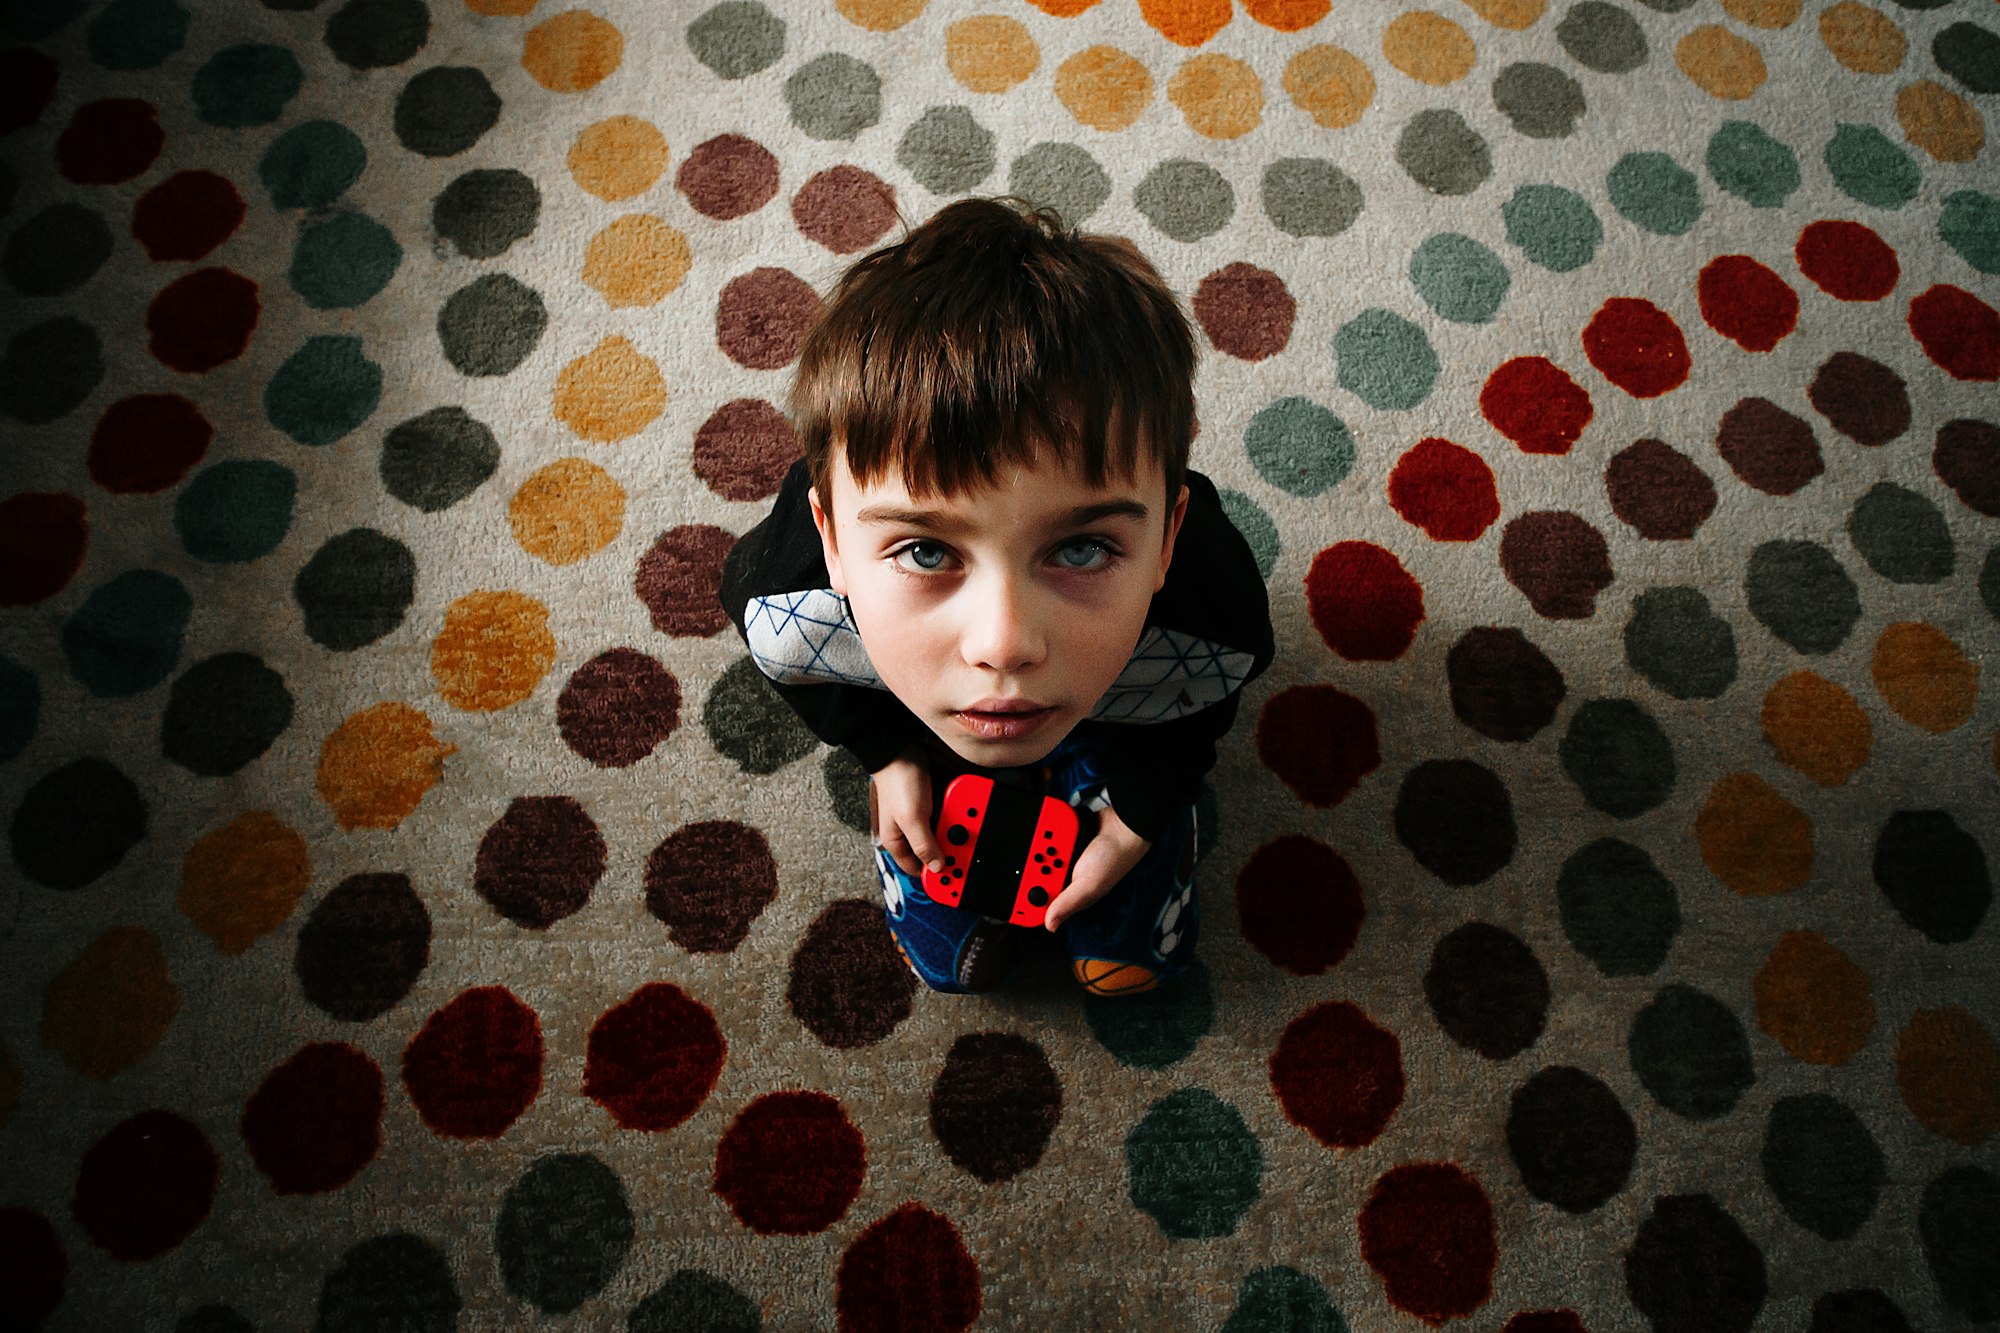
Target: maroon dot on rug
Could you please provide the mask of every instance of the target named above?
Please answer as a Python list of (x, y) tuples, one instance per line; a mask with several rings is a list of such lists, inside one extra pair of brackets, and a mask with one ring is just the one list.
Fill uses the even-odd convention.
[(726, 1130), (717, 1146), (713, 1188), (747, 1228), (761, 1235), (810, 1235), (820, 1233), (841, 1219), (860, 1192), (867, 1166), (864, 1139), (836, 1098), (818, 1091), (787, 1091), (763, 1095), (744, 1108)]
[(1239, 871), (1234, 888), (1242, 937), (1274, 964), (1295, 976), (1320, 975), (1338, 964), (1353, 947), (1366, 914), (1362, 891), (1353, 869), (1338, 852), (1315, 839), (1295, 834), (1281, 836), (1259, 848)]
[[(59, 1306), (64, 1295), (69, 1262), (54, 1228), (43, 1214), (20, 1206), (0, 1207), (0, 1327), (34, 1329)], [(0, 65), (0, 77), (4, 77), (4, 65)]]
[(154, 493), (176, 485), (205, 455), (216, 431), (192, 401), (179, 394), (140, 394), (120, 400), (106, 409), (94, 427), (86, 462), (93, 480), (107, 491), (120, 494)]
[(1378, 1138), (1405, 1098), (1405, 1078), (1399, 1040), (1352, 1003), (1338, 1001), (1319, 1004), (1291, 1020), (1268, 1061), (1271, 1086), (1288, 1119), (1330, 1148), (1362, 1147)]
[(1658, 439), (1642, 439), (1623, 449), (1610, 460), (1605, 471), (1606, 489), (1614, 514), (1643, 537), (1657, 541), (1690, 539), (1713, 513), (1718, 499), (1713, 480), (1685, 455)]
[(678, 637), (707, 637), (730, 625), (726, 611), (718, 601), (724, 561), (737, 540), (733, 534), (712, 525), (689, 524), (663, 532), (639, 561), (634, 581), (635, 593), (648, 610), (655, 630)]
[(1858, 354), (1844, 351), (1834, 353), (1820, 366), (1806, 393), (1811, 404), (1840, 432), (1864, 446), (1878, 446), (1900, 437), (1911, 425), (1912, 409), (1905, 382), (1892, 368)]
[(1970, 292), (1950, 284), (1935, 284), (1910, 301), (1907, 325), (1927, 356), (1950, 376), (1963, 381), (1990, 382), (2000, 378), (2000, 312)]
[(557, 723), (564, 742), (578, 755), (603, 768), (624, 768), (647, 757), (677, 728), (682, 693), (674, 676), (658, 661), (635, 649), (619, 646), (593, 657), (572, 674), (557, 700)]
[(697, 144), (677, 171), (675, 186), (698, 212), (717, 220), (733, 220), (758, 210), (775, 195), (779, 184), (779, 160), (762, 145), (740, 134), (726, 133)]
[(1581, 517), (1564, 511), (1541, 511), (1524, 514), (1510, 521), (1503, 530), (1499, 555), (1503, 573), (1528, 599), (1536, 613), (1548, 619), (1585, 619), (1595, 614), (1595, 596), (1612, 582), (1613, 576), (1605, 537)]
[(775, 267), (760, 267), (729, 281), (722, 289), (716, 311), (716, 344), (733, 361), (750, 369), (775, 370), (790, 365), (797, 357), (807, 329), (820, 308), (820, 300), (811, 287), (791, 272)]
[(1966, 506), (1987, 517), (2000, 517), (2000, 428), (1988, 421), (1960, 417), (1946, 423), (1936, 433), (1932, 457), (1933, 468), (1940, 479), (1953, 490)]
[(1192, 302), (1196, 317), (1217, 350), (1246, 361), (1258, 362), (1282, 351), (1289, 342), (1296, 313), (1296, 304), (1279, 275), (1239, 260), (1209, 274), (1200, 281)]
[(519, 925), (538, 931), (574, 914), (586, 904), (604, 872), (608, 848), (598, 826), (579, 802), (568, 796), (514, 797), (504, 814), (483, 834), (475, 860), (474, 888), (498, 913)]
[(850, 254), (876, 242), (897, 220), (894, 188), (866, 170), (849, 165), (840, 165), (817, 172), (800, 189), (791, 204), (792, 219), (802, 234), (836, 254)]
[(583, 1093), (604, 1107), (622, 1128), (639, 1131), (667, 1131), (686, 1121), (709, 1098), (725, 1061), (728, 1045), (710, 1009), (670, 982), (655, 982), (644, 985), (600, 1016), (593, 1025), (587, 1043)]
[(1400, 657), (1409, 647), (1425, 615), (1423, 589), (1391, 551), (1367, 541), (1341, 541), (1322, 550), (1315, 556), (1304, 581), (1312, 618), (1324, 641), (1339, 655), (1351, 661), (1389, 661)]
[(295, 968), (308, 1001), (337, 1019), (358, 1022), (374, 1019), (400, 1002), (428, 965), (432, 928), (428, 911), (405, 875), (392, 872), (370, 872), (350, 876), (314, 906), (297, 939)]
[(1770, 495), (1788, 497), (1824, 472), (1821, 452), (1810, 424), (1766, 399), (1754, 396), (1743, 398), (1725, 412), (1718, 425), (1716, 442), (1719, 453), (1744, 483)]
[(401, 1080), (425, 1125), (442, 1137), (472, 1139), (499, 1137), (528, 1107), (538, 1094), (542, 1083), (543, 1039), (539, 1016), (503, 985), (469, 988), (431, 1015), (403, 1052)]
[(165, 143), (156, 107), (140, 99), (122, 98), (94, 101), (78, 107), (56, 142), (56, 161), (59, 172), (73, 183), (87, 185), (116, 184), (136, 177), (153, 164)]
[(786, 999), (791, 1012), (819, 1041), (833, 1048), (850, 1049), (879, 1043), (911, 1014), (918, 981), (892, 940), (879, 900), (844, 899), (828, 904), (809, 926), (791, 960)]
[(756, 829), (733, 819), (692, 822), (669, 835), (650, 853), (645, 870), (646, 909), (669, 928), (669, 939), (690, 952), (728, 952), (742, 944), (755, 920), (777, 895), (777, 863), (766, 838)]
[(1595, 413), (1588, 393), (1554, 362), (1538, 355), (1512, 358), (1496, 368), (1482, 387), (1478, 406), (1489, 424), (1525, 452), (1532, 454), (1567, 454)]
[(696, 431), (691, 460), (695, 473), (722, 498), (739, 501), (764, 500), (777, 492), (789, 470), (802, 456), (797, 436), (789, 419), (769, 402), (759, 398), (739, 398), (719, 406)]
[(239, 1128), (251, 1156), (279, 1195), (322, 1193), (346, 1186), (376, 1155), (381, 1145), (381, 1122), (385, 1104), (383, 1075), (373, 1059), (361, 1050), (344, 1042), (310, 1043), (268, 1075), (246, 1103)]
[(152, 1259), (181, 1245), (208, 1217), (212, 1207), (221, 1161), (202, 1130), (183, 1116), (161, 1109), (148, 1109), (120, 1122), (91, 1145), (80, 1162), (71, 1212), (90, 1240), (117, 1260), (131, 1262)]
[(1391, 1304), (1432, 1324), (1473, 1313), (1490, 1298), (1498, 1252), (1491, 1201), (1478, 1181), (1453, 1162), (1419, 1162), (1396, 1167), (1379, 1178), (1358, 1219), (1363, 1259), (1382, 1276)]
[(1804, 226), (1794, 247), (1795, 258), (1803, 274), (1828, 294), (1843, 301), (1861, 302), (1878, 300), (1892, 292), (1899, 278), (1900, 268), (1895, 251), (1863, 223), (1841, 220), (1822, 220)]
[(1692, 364), (1682, 331), (1667, 313), (1645, 299), (1609, 298), (1598, 309), (1582, 332), (1582, 343), (1589, 361), (1604, 377), (1635, 398), (1652, 398), (1668, 392), (1687, 381)]
[(61, 492), (24, 492), (0, 501), (0, 606), (23, 606), (41, 602), (65, 587), (81, 566), (88, 540), (88, 521), (82, 500)]
[(233, 182), (215, 172), (197, 169), (178, 172), (141, 194), (134, 207), (132, 231), (154, 261), (194, 261), (203, 258), (232, 236), (245, 218), (246, 204)]
[(983, 1300), (979, 1269), (951, 1220), (914, 1201), (905, 1203), (866, 1229), (846, 1250), (837, 1269), (835, 1303), (840, 1333), (959, 1333), (978, 1320)]
[(1567, 689), (1562, 675), (1553, 662), (1517, 628), (1484, 626), (1467, 629), (1447, 654), (1447, 675), (1453, 712), (1462, 722), (1492, 739), (1513, 743), (1530, 739), (1552, 721)]
[(1363, 700), (1329, 685), (1291, 686), (1268, 700), (1259, 715), (1255, 736), (1260, 760), (1304, 801), (1323, 808), (1338, 805), (1365, 777), (1379, 768), (1381, 757), (1375, 714)]
[(1697, 280), (1698, 303), (1704, 319), (1714, 331), (1752, 352), (1768, 352), (1793, 331), (1798, 322), (1799, 304), (1797, 295), (1777, 274), (1748, 255), (1732, 254), (1717, 257), (1702, 269)]
[(174, 281), (156, 295), (145, 314), (151, 352), (162, 364), (184, 373), (202, 373), (233, 360), (243, 353), (258, 322), (262, 308), (256, 283), (228, 269), (211, 268), (190, 273)]
[(1061, 1079), (1040, 1045), (1024, 1036), (1003, 1031), (961, 1034), (954, 1042), (929, 1092), (929, 1126), (948, 1159), (980, 1180), (993, 1184), (1009, 1180), (1037, 1165), (1062, 1115), (1063, 1100)]
[(1505, 1324), (1499, 1333), (1591, 1333), (1576, 1312), (1565, 1309), (1556, 1310), (1517, 1311)]
[(1501, 513), (1493, 471), (1478, 454), (1450, 441), (1436, 437), (1424, 439), (1401, 455), (1388, 480), (1388, 498), (1398, 514), (1437, 541), (1463, 542), (1477, 539)]

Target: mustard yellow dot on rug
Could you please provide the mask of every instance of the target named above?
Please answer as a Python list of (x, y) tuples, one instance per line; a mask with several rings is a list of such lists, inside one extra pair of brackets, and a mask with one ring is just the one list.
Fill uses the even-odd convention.
[(538, 0), (464, 0), (467, 9), (476, 14), (489, 17), (520, 17), (528, 15), (534, 8)]
[(554, 16), (528, 31), (524, 40), (521, 64), (538, 83), (553, 92), (572, 93), (590, 90), (616, 70), (622, 62), (624, 36), (613, 24), (587, 11), (573, 10)]
[(587, 245), (582, 275), (585, 284), (598, 291), (613, 308), (653, 305), (675, 291), (685, 278), (692, 264), (691, 250), (683, 234), (659, 218), (641, 213), (618, 218), (595, 234)]
[(180, 993), (170, 977), (164, 948), (152, 933), (136, 926), (121, 926), (105, 931), (50, 980), (45, 992), (41, 1042), (82, 1075), (106, 1080), (143, 1059), (161, 1040), (180, 1005)]
[(1968, 162), (1977, 157), (1985, 142), (1983, 119), (1975, 105), (1939, 84), (1928, 80), (1919, 80), (1900, 89), (1895, 103), (1898, 120), (1908, 138), (1937, 160), (1944, 162)]
[(1523, 30), (1533, 25), (1545, 12), (1548, 0), (1466, 0), (1468, 7), (1493, 26), (1511, 30)]
[(1723, 9), (1732, 17), (1749, 26), (1772, 30), (1783, 29), (1795, 21), (1801, 12), (1803, 0), (1721, 0)]
[(1124, 129), (1134, 123), (1149, 103), (1154, 89), (1151, 74), (1142, 62), (1112, 46), (1098, 45), (1087, 48), (1064, 61), (1056, 73), (1056, 96), (1078, 122), (1111, 133)]
[(628, 438), (647, 428), (663, 411), (667, 396), (666, 382), (657, 365), (622, 336), (604, 338), (594, 349), (567, 365), (557, 376), (553, 414), (582, 438), (605, 444)]
[(447, 609), (445, 623), (433, 646), (431, 671), (440, 694), (455, 708), (471, 711), (496, 711), (520, 702), (531, 694), (554, 661), (557, 644), (547, 626), (547, 608), (534, 598), (509, 590), (480, 590), (455, 599)]
[(1822, 786), (1841, 786), (1869, 760), (1873, 728), (1864, 710), (1848, 690), (1812, 672), (1800, 670), (1775, 683), (1764, 699), (1761, 721), (1764, 733), (1781, 762)]
[(1898, 1040), (1896, 1055), (1897, 1081), (1905, 1104), (1915, 1119), (1932, 1133), (1968, 1147), (1979, 1145), (2000, 1127), (2000, 1046), (1991, 1032), (1971, 1012), (1957, 1006), (1915, 1011)]
[(1325, 128), (1343, 128), (1355, 124), (1374, 99), (1376, 88), (1373, 72), (1357, 57), (1336, 45), (1315, 45), (1300, 52), (1287, 63), (1282, 84), (1294, 103)]
[(1472, 69), (1477, 51), (1471, 38), (1460, 25), (1439, 14), (1421, 10), (1405, 12), (1390, 22), (1382, 36), (1382, 53), (1396, 69), (1419, 82), (1434, 86), (1445, 86), (1462, 78)]
[(239, 955), (286, 920), (311, 881), (312, 869), (305, 839), (270, 811), (249, 810), (195, 842), (184, 858), (177, 902), (182, 912), (226, 955)]
[(323, 741), (316, 773), (316, 788), (341, 829), (370, 828), (393, 829), (415, 810), (428, 790), (442, 778), (444, 760), (457, 748), (438, 741), (429, 716), (403, 703), (384, 701), (350, 716)]
[(1870, 668), (1878, 690), (1889, 707), (1904, 720), (1934, 734), (1948, 733), (1970, 719), (1976, 705), (1978, 665), (1966, 657), (1952, 640), (1928, 623), (1899, 621), (1886, 627), (1876, 641)]
[(1907, 39), (1899, 27), (1880, 11), (1852, 0), (1841, 0), (1820, 13), (1817, 29), (1823, 43), (1841, 65), (1856, 72), (1878, 74), (1892, 72), (1900, 65), (1906, 53)]
[(568, 458), (553, 461), (531, 475), (517, 491), (509, 507), (509, 519), (516, 540), (528, 554), (555, 566), (569, 565), (596, 553), (616, 538), (621, 529), (627, 495), (612, 476), (602, 468), (582, 459)]
[(1759, 50), (1747, 40), (1718, 25), (1700, 25), (1684, 36), (1676, 47), (1676, 63), (1685, 75), (1701, 89), (1719, 100), (1743, 100), (1752, 96), (1765, 82), (1767, 71)]
[(595, 196), (613, 202), (629, 198), (650, 189), (663, 173), (669, 158), (668, 142), (658, 129), (649, 122), (633, 115), (618, 115), (596, 123), (583, 130), (573, 142), (567, 156), (567, 166), (576, 185)]
[(1262, 85), (1253, 69), (1241, 60), (1218, 54), (1207, 54), (1189, 59), (1176, 72), (1168, 83), (1168, 97), (1181, 111), (1189, 127), (1206, 138), (1221, 140), (1236, 139), (1258, 127), (1265, 98)]
[(927, 0), (836, 0), (836, 9), (846, 19), (858, 26), (871, 31), (883, 32), (895, 30), (907, 24), (923, 11)]
[(1716, 783), (1694, 823), (1702, 858), (1716, 877), (1741, 896), (1756, 897), (1786, 893), (1803, 885), (1810, 876), (1814, 852), (1814, 834), (1809, 818), (1757, 775), (1739, 771), (1725, 776)]
[(1781, 936), (1753, 980), (1757, 1024), (1796, 1059), (1809, 1064), (1840, 1065), (1865, 1047), (1877, 1018), (1868, 973), (1840, 949), (1815, 932), (1800, 930)]
[(946, 62), (954, 78), (967, 89), (981, 93), (1004, 93), (1030, 76), (1039, 65), (1040, 54), (1027, 28), (1015, 19), (984, 14), (953, 23), (946, 31)]

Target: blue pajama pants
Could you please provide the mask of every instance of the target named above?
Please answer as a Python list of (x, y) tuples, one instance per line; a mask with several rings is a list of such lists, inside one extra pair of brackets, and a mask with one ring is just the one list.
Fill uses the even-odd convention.
[[(1058, 927), (1055, 936), (1070, 959), (1072, 974), (1086, 990), (1099, 995), (1134, 994), (1150, 990), (1176, 977), (1193, 958), (1199, 932), (1198, 900), (1194, 888), (1195, 810), (1189, 805), (1178, 810), (1142, 860), (1108, 894)], [(1015, 926), (930, 900), (917, 877), (904, 873), (886, 849), (877, 846), (875, 856), (884, 894), (887, 924), (898, 947), (914, 972), (933, 990), (965, 994), (957, 979), (960, 954), (977, 926), (1046, 938), (1047, 930)], [(1047, 794), (1084, 809), (1094, 809), (1105, 789), (1096, 748), (1071, 734), (1036, 766), (1045, 777)], [(952, 776), (933, 771), (934, 784)]]

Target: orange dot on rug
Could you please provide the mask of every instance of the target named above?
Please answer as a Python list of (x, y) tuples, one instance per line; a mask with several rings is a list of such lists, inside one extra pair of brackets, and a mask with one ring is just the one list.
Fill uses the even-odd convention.
[(238, 955), (286, 921), (313, 878), (306, 840), (270, 811), (252, 810), (200, 838), (185, 855), (177, 901), (182, 912), (226, 955)]
[(317, 789), (341, 828), (393, 829), (415, 810), (428, 790), (442, 778), (444, 759), (457, 748), (437, 740), (429, 717), (416, 709), (393, 701), (378, 703), (346, 719), (322, 744), (316, 776)]

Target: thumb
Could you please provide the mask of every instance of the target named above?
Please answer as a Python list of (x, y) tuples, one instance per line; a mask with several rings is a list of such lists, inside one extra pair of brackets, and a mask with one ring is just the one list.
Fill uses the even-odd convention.
[(936, 871), (943, 869), (942, 853), (932, 827), (920, 817), (904, 822), (901, 826), (913, 853), (931, 870)]

